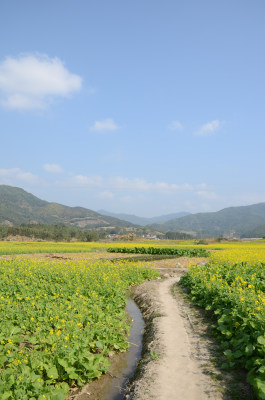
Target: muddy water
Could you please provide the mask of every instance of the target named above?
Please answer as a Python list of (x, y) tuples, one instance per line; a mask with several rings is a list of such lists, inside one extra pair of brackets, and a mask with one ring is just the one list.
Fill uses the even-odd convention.
[(122, 355), (116, 370), (115, 371), (115, 376), (104, 389), (101, 394), (100, 400), (120, 400), (124, 398), (124, 393), (125, 387), (128, 382), (133, 376), (135, 372), (136, 367), (141, 357), (142, 345), (142, 340), (144, 328), (144, 322), (141, 313), (139, 309), (133, 300), (129, 299), (127, 305), (127, 309), (131, 318), (133, 319), (132, 325), (130, 330), (129, 341), (131, 345), (128, 351)]

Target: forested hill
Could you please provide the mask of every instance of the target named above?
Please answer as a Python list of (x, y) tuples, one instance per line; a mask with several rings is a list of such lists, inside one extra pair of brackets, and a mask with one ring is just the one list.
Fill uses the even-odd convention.
[(104, 227), (132, 227), (133, 225), (129, 222), (120, 220), (120, 219), (102, 215), (89, 209), (78, 207), (70, 207), (55, 203), (51, 203), (40, 199), (20, 188), (4, 185), (0, 185), (0, 224), (13, 225), (18, 225), (25, 223), (57, 224), (61, 223), (66, 225), (89, 229)]
[(149, 227), (163, 232), (170, 231), (183, 231), (192, 233), (199, 237), (216, 237), (225, 236), (250, 237), (252, 231), (258, 232), (261, 237), (265, 236), (265, 231), (263, 230), (265, 227), (265, 203), (254, 204), (254, 205), (235, 207), (229, 207), (217, 212), (199, 213), (173, 219), (164, 223), (150, 225)]

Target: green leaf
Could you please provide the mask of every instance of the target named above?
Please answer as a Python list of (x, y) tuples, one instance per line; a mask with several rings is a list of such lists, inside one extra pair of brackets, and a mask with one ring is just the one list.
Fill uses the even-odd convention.
[(56, 367), (54, 366), (48, 370), (47, 373), (48, 377), (52, 379), (57, 379), (58, 377), (58, 372)]
[(50, 399), (53, 400), (64, 400), (66, 396), (66, 393), (62, 390), (58, 389), (60, 390), (55, 390), (51, 396), (50, 394)]
[(69, 365), (67, 361), (63, 359), (59, 358), (58, 361), (58, 363), (66, 369), (69, 368)]
[(102, 349), (103, 349), (103, 343), (101, 341), (97, 341), (96, 344), (97, 348)]
[(6, 356), (1, 355), (0, 358), (0, 367), (4, 366), (4, 364), (7, 358), (6, 357)]
[(248, 344), (245, 348), (245, 353), (248, 355), (252, 355), (252, 354), (254, 350), (254, 348), (252, 344)]
[(11, 331), (10, 335), (13, 336), (11, 335), (15, 335), (21, 332), (21, 328), (20, 328), (16, 326), (14, 326)]
[(265, 399), (265, 385), (264, 381), (263, 381), (260, 379), (255, 379), (255, 383), (254, 385), (256, 388), (258, 392), (258, 395), (260, 399)]
[(70, 380), (71, 379), (75, 379), (75, 380), (79, 379), (79, 375), (75, 372), (71, 372), (69, 375)]
[(233, 354), (231, 350), (229, 348), (228, 350), (224, 351), (224, 355), (225, 355), (229, 358), (233, 357)]
[(265, 345), (265, 337), (264, 336), (260, 336), (257, 338), (257, 342), (262, 345)]
[(2, 396), (1, 394), (1, 400), (6, 400), (10, 398), (12, 398), (12, 393), (10, 390), (9, 392), (5, 392)]

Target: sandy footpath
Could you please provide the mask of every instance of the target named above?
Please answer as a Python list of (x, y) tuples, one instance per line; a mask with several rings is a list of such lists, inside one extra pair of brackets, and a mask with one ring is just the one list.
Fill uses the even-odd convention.
[(159, 297), (161, 301), (161, 310), (163, 315), (159, 320), (158, 328), (161, 333), (161, 343), (164, 349), (163, 357), (158, 366), (158, 378), (156, 383), (157, 389), (157, 399), (176, 399), (189, 400), (193, 399), (202, 400), (211, 398), (216, 399), (217, 394), (210, 396), (206, 392), (212, 382), (209, 382), (209, 378), (205, 375), (195, 359), (192, 358), (192, 353), (190, 341), (185, 326), (183, 317), (181, 315), (175, 299), (170, 292), (170, 287), (180, 279), (178, 278), (169, 278), (162, 282), (158, 287), (159, 293)]
[[(153, 355), (154, 360), (145, 365), (142, 372), (139, 377), (133, 384), (130, 391), (126, 397), (127, 399), (148, 400), (205, 400), (207, 399), (218, 400), (223, 398), (220, 392), (217, 391), (212, 379), (204, 373), (201, 363), (194, 355), (195, 350), (192, 339), (187, 328), (187, 321), (171, 292), (171, 286), (179, 281), (179, 276), (175, 276), (153, 282), (147, 282), (137, 289), (135, 295), (135, 299), (142, 309), (145, 315), (149, 313), (154, 327), (153, 331), (149, 333), (151, 340), (146, 334), (147, 346)], [(150, 308), (143, 303), (149, 302)], [(156, 354), (160, 356), (156, 360)]]

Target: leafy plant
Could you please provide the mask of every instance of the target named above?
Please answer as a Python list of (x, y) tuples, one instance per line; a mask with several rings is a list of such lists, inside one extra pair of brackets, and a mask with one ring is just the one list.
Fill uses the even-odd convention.
[(206, 250), (201, 248), (179, 248), (175, 247), (173, 248), (165, 247), (167, 248), (157, 247), (113, 247), (107, 249), (108, 252), (115, 253), (141, 254), (168, 255), (173, 255), (177, 257), (208, 257), (210, 253)]
[(128, 348), (127, 335), (129, 328), (125, 311), (126, 299), (126, 291), (129, 286), (141, 283), (145, 279), (157, 276), (157, 272), (144, 268), (139, 264), (114, 263), (98, 261), (60, 262), (41, 260), (16, 259), (8, 260), (1, 259), (0, 264), (0, 399), (41, 400), (64, 400), (67, 396), (69, 389), (74, 383), (80, 386), (91, 379), (96, 378), (107, 371), (109, 365), (108, 358), (109, 353), (115, 351), (124, 351)]

